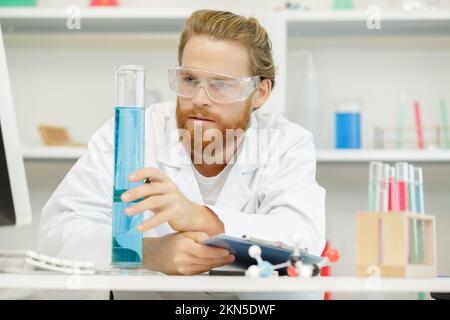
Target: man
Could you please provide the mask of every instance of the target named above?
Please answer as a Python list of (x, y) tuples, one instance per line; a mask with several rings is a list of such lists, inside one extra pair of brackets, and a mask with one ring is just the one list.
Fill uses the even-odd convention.
[[(126, 213), (131, 216), (145, 211), (147, 219), (136, 228), (144, 233), (143, 248), (144, 264), (150, 269), (169, 274), (198, 274), (232, 262), (234, 258), (227, 250), (205, 246), (201, 242), (208, 237), (221, 233), (240, 237), (244, 234), (273, 241), (291, 242), (294, 234), (299, 234), (303, 248), (307, 247), (310, 253), (320, 255), (324, 247), (324, 205), (325, 191), (315, 182), (315, 153), (311, 134), (302, 128), (263, 106), (269, 97), (274, 84), (275, 72), (268, 35), (258, 21), (227, 12), (201, 10), (193, 13), (187, 21), (181, 36), (178, 53), (179, 66), (170, 69), (170, 85), (177, 95), (177, 101), (152, 105), (146, 111), (146, 166), (130, 175), (130, 181), (151, 180), (122, 194), (122, 201), (129, 202), (139, 199), (144, 199), (130, 206)], [(108, 265), (111, 260), (111, 223), (113, 176), (114, 123), (112, 119), (90, 139), (87, 152), (69, 172), (43, 209), (40, 232), (40, 249), (49, 255), (67, 258), (93, 260), (99, 265)]]

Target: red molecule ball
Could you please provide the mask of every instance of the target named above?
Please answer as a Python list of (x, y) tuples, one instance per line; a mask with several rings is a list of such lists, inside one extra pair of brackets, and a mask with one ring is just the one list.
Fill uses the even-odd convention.
[(291, 265), (287, 267), (287, 272), (290, 277), (298, 277), (299, 275), (299, 274), (294, 266)]
[(328, 249), (326, 253), (327, 258), (333, 263), (339, 260), (340, 256), (339, 252), (337, 250), (333, 249)]

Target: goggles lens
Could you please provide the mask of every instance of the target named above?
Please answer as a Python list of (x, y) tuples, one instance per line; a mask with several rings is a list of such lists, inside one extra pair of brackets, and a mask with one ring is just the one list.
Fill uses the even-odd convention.
[(249, 97), (250, 95), (260, 83), (260, 79), (258, 76), (254, 77), (240, 78), (220, 73), (191, 68), (174, 67), (174, 68), (169, 69), (169, 81), (170, 87), (179, 97), (188, 98), (192, 98), (196, 95), (197, 91), (200, 87), (204, 88), (209, 98), (215, 102), (224, 103), (243, 101)]

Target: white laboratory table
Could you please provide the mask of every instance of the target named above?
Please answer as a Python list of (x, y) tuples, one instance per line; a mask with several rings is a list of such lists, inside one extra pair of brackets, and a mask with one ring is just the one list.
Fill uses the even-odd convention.
[(406, 279), (402, 278), (381, 278), (334, 277), (312, 278), (293, 278), (283, 277), (261, 278), (248, 278), (241, 276), (210, 276), (206, 275), (190, 276), (168, 276), (160, 274), (112, 275), (108, 274), (98, 275), (77, 275), (41, 273), (25, 274), (18, 274), (0, 273), (0, 289), (27, 289), (50, 290), (87, 290), (91, 291), (100, 290), (163, 292), (272, 292), (321, 292), (325, 291), (332, 292), (450, 292), (450, 277)]

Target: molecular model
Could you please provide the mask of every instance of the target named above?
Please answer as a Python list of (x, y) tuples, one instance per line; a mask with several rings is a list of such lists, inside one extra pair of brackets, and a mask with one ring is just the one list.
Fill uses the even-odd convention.
[(300, 246), (300, 235), (296, 234), (293, 238), (294, 247), (293, 251), (288, 260), (284, 263), (274, 265), (267, 261), (264, 261), (261, 257), (261, 249), (258, 245), (253, 245), (248, 249), (249, 255), (257, 261), (257, 265), (251, 265), (246, 272), (246, 276), (253, 278), (260, 277), (267, 277), (277, 275), (279, 273), (275, 270), (286, 268), (288, 276), (293, 277), (303, 277), (307, 278), (319, 275), (321, 268), (337, 261), (340, 256), (338, 251), (334, 249), (328, 249), (323, 260), (316, 264), (308, 264), (304, 262)]

